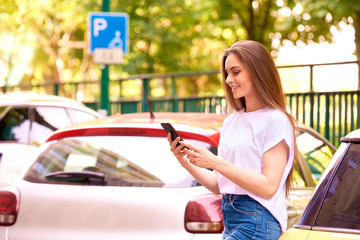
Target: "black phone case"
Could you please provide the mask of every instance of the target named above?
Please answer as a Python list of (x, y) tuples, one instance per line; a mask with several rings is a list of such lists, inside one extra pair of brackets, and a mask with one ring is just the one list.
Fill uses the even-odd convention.
[(170, 131), (171, 135), (173, 141), (174, 140), (178, 137), (180, 137), (180, 140), (183, 140), (174, 128), (171, 123), (161, 123), (161, 125), (168, 134)]
[[(181, 137), (174, 128), (171, 123), (161, 123), (161, 125), (167, 133), (171, 132), (171, 137), (173, 141), (178, 137), (180, 137), (180, 141), (184, 141), (183, 140)], [(181, 145), (178, 142), (177, 146)]]

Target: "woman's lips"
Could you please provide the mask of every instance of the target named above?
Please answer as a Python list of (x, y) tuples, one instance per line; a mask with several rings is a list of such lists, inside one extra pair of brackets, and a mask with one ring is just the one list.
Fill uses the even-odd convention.
[(236, 89), (240, 87), (238, 86), (234, 86), (236, 87), (231, 87), (232, 91), (236, 90)]

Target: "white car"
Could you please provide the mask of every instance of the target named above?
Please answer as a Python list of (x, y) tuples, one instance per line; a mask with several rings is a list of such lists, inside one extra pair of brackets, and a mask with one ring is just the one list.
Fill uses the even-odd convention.
[(0, 142), (12, 142), (30, 144), (40, 146), (55, 130), (77, 123), (102, 118), (103, 116), (99, 113), (87, 107), (83, 104), (77, 101), (68, 98), (52, 95), (28, 93), (10, 93), (8, 94), (0, 95)]
[(40, 145), (56, 130), (76, 123), (102, 118), (103, 116), (97, 112), (74, 100), (62, 97), (50, 95), (29, 93), (9, 93), (0, 95), (0, 153), (1, 157), (0, 162), (0, 187), (9, 185), (20, 177), (23, 170), (27, 169), (29, 165), (36, 159), (36, 153)]
[[(161, 122), (171, 122), (183, 139), (197, 145), (205, 147), (216, 154), (217, 150), (222, 122), (226, 115), (197, 113), (155, 113), (155, 120), (147, 113), (135, 113), (116, 116), (76, 125), (56, 131), (42, 147), (42, 152), (26, 173), (22, 179), (11, 186), (0, 191), (0, 239), (9, 240), (37, 240), (84, 239), (89, 240), (108, 239), (133, 239), (180, 240), (221, 239), (221, 233), (223, 229), (221, 209), (221, 197), (211, 193), (198, 183), (187, 171), (182, 168), (171, 152)], [(302, 164), (297, 168), (298, 176), (311, 176), (304, 179), (305, 185), (302, 189), (313, 184), (310, 169), (302, 157)], [(296, 218), (299, 213), (298, 202), (296, 197), (291, 209), (291, 219)], [(316, 143), (317, 152), (328, 147), (321, 141)]]
[[(0, 194), (0, 231), (0, 239), (43, 240), (84, 239), (89, 240), (108, 239), (167, 239), (194, 239), (195, 234), (184, 230), (184, 212), (191, 199), (210, 192), (198, 184), (179, 164), (169, 149), (165, 131), (160, 126), (160, 121), (171, 121), (185, 140), (205, 147), (216, 152), (219, 136), (219, 130), (224, 116), (213, 114), (171, 114), (162, 115), (157, 113), (158, 118), (154, 120), (137, 115), (127, 114), (60, 130), (54, 133), (46, 144), (41, 147), (43, 151), (21, 180), (9, 188), (3, 189)], [(216, 228), (214, 223), (194, 225), (193, 230), (208, 233), (207, 239), (220, 239), (220, 234), (209, 234), (214, 230), (218, 231), (222, 229), (222, 223), (220, 218)], [(200, 208), (190, 206), (190, 219), (206, 212)]]
[(24, 172), (26, 171), (36, 158), (40, 152), (39, 147), (31, 145), (15, 143), (1, 143), (0, 146), (0, 188), (10, 185), (20, 179)]

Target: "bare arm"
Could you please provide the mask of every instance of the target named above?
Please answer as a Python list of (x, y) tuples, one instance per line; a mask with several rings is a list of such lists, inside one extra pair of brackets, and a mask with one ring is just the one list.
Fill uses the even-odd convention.
[[(261, 173), (256, 173), (242, 169), (214, 155), (206, 154), (200, 148), (190, 149), (193, 151), (184, 150), (188, 155), (191, 164), (201, 167), (205, 167), (213, 169), (217, 171), (239, 186), (255, 194), (264, 198), (269, 199), (274, 196), (278, 188), (286, 165), (289, 148), (284, 139), (273, 147), (264, 153), (263, 158), (263, 169)], [(185, 142), (184, 146), (188, 146)]]
[[(186, 144), (186, 145), (190, 150), (181, 150), (184, 146), (184, 142), (181, 142), (181, 145), (177, 148), (176, 145), (179, 141), (179, 139), (175, 139), (174, 141), (171, 140), (171, 136), (169, 132), (167, 138), (171, 147), (171, 150), (180, 163), (198, 182), (212, 192), (216, 194), (220, 194), (219, 189), (217, 182), (217, 177), (215, 172), (202, 167), (199, 167), (191, 163), (190, 162), (189, 158), (187, 153), (191, 152), (191, 148), (192, 149), (196, 148), (194, 146), (190, 144)], [(210, 151), (209, 154), (213, 154)]]

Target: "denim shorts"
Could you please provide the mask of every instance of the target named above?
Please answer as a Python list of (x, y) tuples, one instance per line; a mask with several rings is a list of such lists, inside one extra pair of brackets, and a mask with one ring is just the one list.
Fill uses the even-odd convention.
[(279, 223), (268, 210), (255, 200), (247, 195), (240, 195), (224, 194), (222, 198), (222, 209), (224, 225), (223, 240), (277, 240), (282, 234), (281, 228)]

